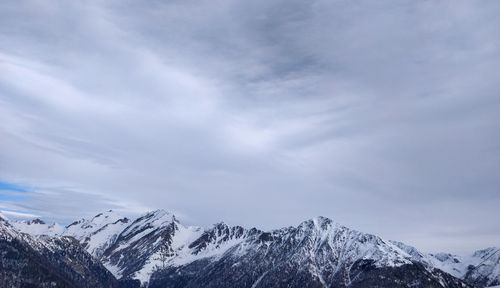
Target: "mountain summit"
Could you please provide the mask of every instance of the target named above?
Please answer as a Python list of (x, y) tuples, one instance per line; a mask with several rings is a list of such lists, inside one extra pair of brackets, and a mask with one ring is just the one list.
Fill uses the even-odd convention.
[(239, 226), (230, 226), (222, 222), (207, 228), (184, 226), (173, 214), (163, 210), (149, 212), (131, 220), (110, 210), (86, 219), (78, 220), (59, 231), (42, 221), (28, 221), (12, 222), (12, 229), (28, 233), (35, 237), (70, 237), (76, 239), (84, 249), (97, 259), (118, 279), (137, 279), (146, 287), (297, 287), (483, 287), (500, 284), (500, 255), (494, 256), (495, 247), (476, 252), (470, 257), (461, 257), (445, 253), (431, 254), (422, 253), (415, 248), (400, 242), (385, 240), (377, 236), (354, 230), (321, 216), (304, 221), (297, 226), (265, 231), (254, 228), (249, 229)]

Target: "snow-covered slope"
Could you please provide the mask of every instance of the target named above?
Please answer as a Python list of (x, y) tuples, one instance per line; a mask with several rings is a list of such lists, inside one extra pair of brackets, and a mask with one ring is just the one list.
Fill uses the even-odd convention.
[(476, 251), (471, 254), (463, 256), (454, 255), (446, 253), (429, 254), (427, 258), (426, 258), (433, 266), (464, 280), (474, 286), (485, 287), (495, 285), (500, 285), (500, 248), (496, 247), (491, 247), (489, 248)]
[(158, 210), (147, 213), (134, 220), (129, 219), (114, 211), (111, 210), (98, 214), (91, 218), (78, 220), (64, 228), (57, 224), (49, 225), (39, 219), (27, 221), (14, 221), (13, 223), (17, 230), (36, 236), (48, 235), (53, 236), (71, 236), (78, 240), (89, 253), (99, 260), (118, 278), (135, 278), (145, 282), (153, 271), (159, 264), (157, 251), (162, 243), (168, 241), (171, 249), (178, 249), (198, 237), (202, 232), (201, 228), (183, 226), (176, 220), (174, 215), (163, 210)]
[(415, 287), (468, 287), (459, 280), (443, 272), (414, 263), (410, 255), (392, 243), (375, 236), (350, 229), (323, 217), (318, 217), (301, 223), (298, 227), (290, 227), (266, 232), (255, 229), (246, 230), (240, 227), (230, 227), (224, 224), (218, 224), (204, 232), (199, 238), (176, 253), (168, 260), (167, 267), (154, 273), (150, 281), (149, 287), (220, 287), (402, 287), (401, 283), (411, 284)]
[(466, 272), (469, 265), (473, 265), (478, 263), (473, 263), (465, 257), (448, 253), (437, 253), (435, 254), (430, 254), (426, 255), (426, 260), (429, 264), (446, 272), (456, 277), (463, 278)]
[[(206, 279), (198, 279), (190, 285), (210, 286), (216, 282), (208, 276), (229, 277), (229, 272), (244, 275), (237, 281), (258, 281), (257, 287), (265, 287), (273, 278), (279, 279), (278, 273), (291, 273), (295, 278), (286, 280), (299, 286), (305, 283), (315, 283), (321, 286), (336, 282), (347, 286), (368, 285), (377, 277), (374, 271), (385, 277), (386, 285), (392, 285), (397, 282), (417, 278), (422, 285), (432, 287), (463, 287), (453, 276), (481, 286), (496, 284), (499, 278), (498, 257), (489, 257), (493, 250), (479, 251), (467, 258), (444, 253), (426, 254), (401, 242), (387, 241), (375, 236), (350, 229), (324, 217), (319, 217), (306, 221), (295, 227), (289, 227), (266, 232), (254, 228), (250, 229), (218, 223), (207, 229), (183, 226), (174, 215), (163, 210), (156, 210), (131, 220), (112, 211), (101, 213), (89, 219), (83, 219), (70, 224), (60, 232), (39, 220), (15, 223), (17, 228), (33, 235), (41, 234), (73, 236), (95, 257), (101, 261), (117, 278), (138, 278), (142, 283), (151, 282), (150, 277), (155, 271), (163, 270), (155, 274), (154, 282), (162, 284), (165, 277), (176, 279), (178, 271), (186, 275), (205, 275)], [(478, 269), (470, 270), (471, 265), (477, 265), (484, 261)], [(187, 276), (183, 276), (183, 281), (195, 281)], [(247, 282), (233, 282), (234, 285), (242, 285)], [(261, 269), (261, 274), (255, 275)]]
[(447, 253), (425, 254), (420, 252), (415, 248), (399, 242), (390, 241), (412, 256), (413, 260), (423, 263), (427, 266), (437, 268), (458, 278), (463, 279), (468, 283), (474, 286), (483, 287), (494, 285), (500, 285), (500, 248), (496, 247), (492, 247), (485, 249), (476, 251), (469, 255), (461, 256)]
[[(34, 236), (21, 232), (0, 216), (0, 287), (80, 287), (84, 288), (97, 287), (107, 287), (112, 288), (121, 287), (121, 283), (116, 280), (110, 272), (106, 270), (100, 262), (94, 258), (72, 237), (53, 237), (45, 235)], [(31, 233), (38, 229), (30, 229)]]
[(121, 231), (114, 242), (106, 251), (102, 256), (101, 260), (109, 270), (118, 277), (131, 277), (146, 282), (152, 272), (158, 264), (158, 251), (161, 245), (166, 245), (171, 254), (172, 252), (180, 246), (185, 245), (190, 239), (194, 238), (200, 229), (184, 227), (178, 221), (174, 215), (162, 210), (156, 210), (140, 217), (133, 221)]
[(65, 228), (57, 223), (48, 224), (39, 218), (31, 220), (15, 221), (11, 221), (12, 226), (13, 226), (18, 230), (22, 232), (27, 233), (31, 235), (46, 235), (53, 236), (60, 235), (64, 232)]
[(487, 286), (500, 285), (500, 247), (491, 247), (486, 249), (476, 251), (471, 255), (467, 259), (470, 263), (476, 267), (476, 269), (467, 269), (464, 278), (469, 282), (473, 284), (479, 286)]
[(86, 248), (89, 253), (98, 258), (100, 258), (109, 247), (114, 244), (117, 237), (130, 223), (129, 219), (111, 210), (98, 214), (90, 219), (83, 219), (74, 222), (67, 226), (62, 235), (75, 237)]
[(53, 236), (71, 236), (78, 240), (92, 255), (98, 258), (102, 255), (107, 248), (113, 244), (117, 236), (130, 224), (129, 219), (111, 210), (108, 210), (89, 219), (83, 219), (76, 221), (65, 227), (55, 223), (49, 225), (42, 220), (38, 219), (18, 221), (11, 221), (12, 225), (18, 230), (25, 233), (36, 236), (44, 235)]

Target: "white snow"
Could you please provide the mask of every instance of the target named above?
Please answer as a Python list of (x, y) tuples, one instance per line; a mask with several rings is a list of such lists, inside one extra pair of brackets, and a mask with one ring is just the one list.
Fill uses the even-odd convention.
[(269, 271), (264, 272), (260, 277), (259, 275), (259, 277), (253, 284), (251, 287), (252, 288), (256, 288), (261, 281)]
[[(249, 241), (246, 232), (239, 236), (226, 239), (224, 235), (215, 233), (215, 239), (211, 239), (203, 249), (199, 251), (188, 247), (205, 232), (211, 230), (192, 226), (186, 227), (180, 224), (171, 213), (161, 210), (147, 213), (133, 222), (110, 210), (89, 219), (83, 219), (65, 228), (57, 224), (46, 224), (40, 221), (12, 221), (14, 228), (7, 224), (0, 223), (0, 233), (2, 237), (23, 237), (41, 247), (50, 248), (50, 241), (45, 241), (47, 236), (72, 236), (79, 240), (92, 255), (99, 259), (105, 250), (115, 244), (118, 235), (134, 237), (126, 238), (114, 252), (129, 247), (143, 237), (153, 232), (157, 235), (162, 231), (158, 229), (172, 224), (176, 227), (171, 240), (172, 255), (164, 264), (175, 267), (185, 265), (200, 259), (210, 259), (214, 261), (228, 253), (235, 256), (244, 255), (251, 249), (256, 249), (255, 245), (264, 245), (269, 248), (270, 243), (265, 242), (253, 243)], [(377, 267), (399, 266), (417, 261), (425, 264), (429, 269), (437, 268), (461, 279), (466, 274), (468, 266), (484, 263), (473, 272), (500, 280), (500, 252), (489, 258), (496, 248), (490, 248), (478, 251), (466, 256), (460, 256), (443, 253), (431, 254), (422, 253), (413, 247), (394, 241), (386, 241), (376, 236), (349, 229), (326, 218), (318, 217), (302, 223), (296, 228), (286, 228), (272, 231), (273, 236), (286, 236), (291, 230), (295, 229), (294, 241), (307, 243), (302, 248), (307, 253), (299, 254), (314, 263), (310, 270), (323, 283), (321, 267), (326, 263), (337, 270), (344, 265), (349, 265), (360, 259), (374, 260)], [(148, 252), (146, 263), (132, 276), (143, 283), (148, 282), (153, 271), (162, 265), (157, 253)], [(104, 265), (119, 279), (122, 275), (122, 268), (103, 261)], [(150, 243), (149, 250), (154, 252), (163, 239), (154, 237), (156, 243)], [(267, 273), (263, 273), (253, 285), (257, 285)], [(304, 261), (307, 259), (295, 258), (290, 261)], [(27, 237), (24, 233), (37, 237)], [(336, 260), (330, 262), (332, 255)]]
[(79, 240), (89, 253), (94, 256), (99, 257), (103, 253), (106, 248), (110, 246), (119, 234), (124, 229), (129, 225), (124, 217), (114, 211), (110, 210), (99, 214), (90, 219), (83, 219), (67, 227), (64, 227), (56, 223), (51, 224), (47, 224), (38, 219), (18, 221), (12, 221), (11, 224), (19, 231), (35, 236), (47, 235), (50, 236), (71, 236)]
[(110, 265), (107, 263), (103, 263), (103, 264), (106, 268), (109, 271), (118, 279), (122, 277), (122, 272), (120, 268), (116, 266)]
[(39, 223), (31, 221), (24, 220), (22, 221), (11, 221), (10, 223), (18, 230), (25, 233), (32, 235), (43, 235), (56, 236), (61, 235), (65, 231), (64, 227), (56, 223), (49, 224), (43, 223)]
[(69, 225), (62, 234), (66, 236), (73, 236), (83, 244), (89, 253), (97, 257), (98, 257), (109, 247), (114, 243), (114, 241), (123, 230), (130, 224), (128, 219), (117, 213), (111, 210), (101, 213), (88, 220), (84, 219), (80, 220), (77, 224)]
[(496, 252), (499, 248), (493, 247), (476, 251), (468, 255), (463, 256), (446, 253), (427, 254), (419, 252), (416, 248), (409, 246), (399, 242), (390, 241), (395, 245), (410, 256), (411, 256), (413, 260), (423, 263), (431, 268), (436, 268), (448, 273), (458, 278), (464, 278), (468, 271), (468, 266), (478, 266), (473, 273), (479, 276), (487, 276), (490, 280), (491, 284), (495, 279), (500, 282), (500, 251)]
[[(203, 231), (200, 227), (191, 226), (185, 227), (181, 225), (177, 225), (178, 229), (175, 233), (172, 239), (172, 243), (171, 247), (174, 251), (174, 256), (165, 264), (171, 267), (171, 259), (175, 259), (178, 253), (182, 253), (181, 251), (186, 248), (187, 245), (195, 240), (200, 237)], [(133, 278), (140, 280), (142, 284), (143, 283), (148, 282), (151, 275), (157, 267), (162, 267), (163, 263), (159, 259), (158, 253), (153, 253), (148, 259), (145, 264), (140, 270), (136, 272)]]

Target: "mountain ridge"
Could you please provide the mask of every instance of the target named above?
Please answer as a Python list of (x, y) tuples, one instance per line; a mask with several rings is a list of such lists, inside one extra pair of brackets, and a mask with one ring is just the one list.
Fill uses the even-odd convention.
[[(333, 281), (343, 281), (346, 287), (353, 284), (348, 271), (358, 271), (360, 275), (369, 275), (370, 271), (383, 271), (389, 275), (393, 273), (405, 274), (408, 279), (414, 274), (434, 279), (436, 283), (444, 283), (442, 287), (466, 287), (452, 279), (459, 278), (480, 287), (500, 284), (500, 264), (494, 259), (478, 273), (470, 273), (468, 259), (445, 253), (431, 254), (423, 253), (413, 247), (400, 242), (385, 240), (377, 236), (348, 228), (326, 217), (318, 216), (302, 222), (296, 227), (291, 226), (267, 231), (252, 228), (248, 229), (240, 226), (230, 226), (221, 221), (208, 228), (182, 225), (175, 215), (164, 210), (157, 210), (143, 214), (135, 219), (130, 219), (110, 210), (99, 214), (89, 219), (83, 219), (68, 225), (60, 235), (73, 236), (117, 278), (130, 279), (138, 279), (144, 284), (154, 285), (150, 280), (159, 281), (169, 269), (188, 272), (196, 266), (199, 272), (228, 261), (257, 257), (264, 263), (277, 263), (278, 259), (283, 263), (296, 263), (297, 267), (288, 268), (310, 267), (298, 274), (308, 279), (309, 283), (317, 283), (324, 286)], [(18, 229), (40, 234), (41, 229), (27, 229), (28, 221), (13, 223)], [(276, 277), (270, 271), (257, 277), (260, 281), (255, 285), (264, 285), (266, 278)], [(213, 282), (197, 283), (194, 279), (184, 281), (206, 285)], [(254, 280), (252, 285), (256, 283), (255, 274), (247, 278)], [(38, 222), (29, 225), (49, 225)], [(374, 277), (370, 278), (363, 281), (374, 281)], [(283, 255), (291, 257), (285, 259)], [(211, 270), (210, 274), (217, 274)]]
[(71, 237), (63, 236), (56, 237), (45, 235), (33, 236), (15, 229), (9, 222), (0, 216), (0, 287), (48, 287), (89, 288), (93, 287), (112, 288), (122, 288), (128, 285), (123, 285), (96, 259), (89, 254), (80, 244), (77, 240)]

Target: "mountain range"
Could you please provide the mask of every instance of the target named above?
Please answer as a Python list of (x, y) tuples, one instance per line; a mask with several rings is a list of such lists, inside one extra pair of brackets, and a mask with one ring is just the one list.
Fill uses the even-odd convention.
[(130, 219), (110, 210), (96, 215), (92, 218), (78, 220), (65, 227), (55, 223), (49, 224), (39, 219), (24, 221), (8, 221), (4, 216), (0, 216), (0, 267), (2, 271), (1, 287), (225, 287), (246, 287), (253, 288), (276, 287), (488, 287), (500, 284), (500, 249), (492, 247), (474, 252), (467, 256), (460, 256), (447, 253), (427, 254), (401, 242), (385, 240), (377, 236), (353, 230), (324, 217), (318, 217), (302, 222), (298, 226), (266, 231), (238, 226), (230, 226), (222, 222), (207, 228), (183, 225), (173, 214), (163, 210), (152, 211), (134, 219)]

